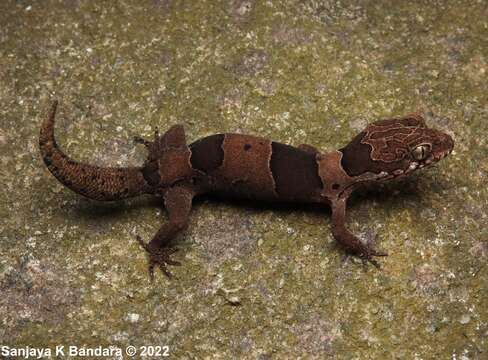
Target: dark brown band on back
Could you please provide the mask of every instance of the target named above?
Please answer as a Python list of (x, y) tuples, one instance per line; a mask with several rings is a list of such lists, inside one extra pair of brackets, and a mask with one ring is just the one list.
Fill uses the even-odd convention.
[(224, 134), (218, 134), (203, 138), (195, 142), (190, 145), (191, 155), (190, 160), (192, 168), (207, 173), (211, 172), (221, 166), (224, 158), (224, 152), (222, 146), (224, 139)]
[(272, 142), (272, 154), (270, 164), (271, 170), (276, 186), (276, 192), (282, 198), (288, 200), (308, 200), (315, 197), (317, 193), (321, 191), (322, 187), (322, 182), (318, 173), (318, 165), (316, 159), (316, 154), (304, 151), (288, 145)]

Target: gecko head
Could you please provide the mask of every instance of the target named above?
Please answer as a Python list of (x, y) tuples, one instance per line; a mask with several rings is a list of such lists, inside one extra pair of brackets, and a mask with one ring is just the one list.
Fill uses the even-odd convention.
[(341, 164), (348, 175), (352, 177), (367, 173), (374, 173), (385, 179), (406, 175), (416, 170), (435, 163), (447, 156), (453, 149), (454, 141), (448, 134), (427, 127), (423, 118), (418, 113), (404, 118), (396, 119), (380, 120), (369, 125), (346, 146), (340, 150), (343, 154)]

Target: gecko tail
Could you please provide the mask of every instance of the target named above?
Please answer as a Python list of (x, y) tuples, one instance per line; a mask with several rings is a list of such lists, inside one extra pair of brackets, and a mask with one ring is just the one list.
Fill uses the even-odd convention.
[(125, 198), (137, 196), (145, 193), (150, 192), (149, 186), (145, 180), (142, 173), (142, 168), (138, 167), (100, 167), (78, 162), (68, 157), (59, 147), (56, 142), (54, 132), (55, 116), (58, 102), (56, 99), (52, 104), (48, 117), (44, 121), (40, 130), (39, 145), (41, 154), (44, 162), (51, 173), (64, 185), (73, 191), (91, 199), (103, 201), (119, 200)]

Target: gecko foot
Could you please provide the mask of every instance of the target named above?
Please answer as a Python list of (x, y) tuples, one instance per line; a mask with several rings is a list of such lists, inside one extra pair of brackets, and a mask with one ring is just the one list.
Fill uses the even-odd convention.
[(137, 144), (142, 144), (148, 147), (151, 145), (151, 142), (148, 141), (139, 136), (134, 136), (133, 139), (134, 143)]
[(157, 126), (154, 131), (154, 141), (149, 141), (145, 139), (140, 136), (135, 136), (134, 135), (133, 140), (135, 144), (141, 144), (145, 146), (150, 150), (151, 150), (151, 148), (155, 146), (153, 145), (159, 141), (161, 141), (160, 140), (159, 130)]
[(380, 252), (373, 249), (367, 246), (365, 246), (357, 255), (360, 257), (364, 265), (367, 265), (368, 261), (370, 263), (378, 269), (382, 268), (381, 267), (379, 263), (374, 259), (373, 260), (373, 256), (379, 256), (384, 257), (389, 255), (385, 252)]
[(159, 249), (155, 250), (150, 248), (148, 244), (145, 243), (139, 235), (137, 235), (136, 239), (138, 242), (149, 255), (149, 261), (148, 268), (149, 276), (152, 283), (154, 280), (154, 269), (157, 265), (163, 274), (165, 274), (168, 278), (172, 278), (173, 276), (169, 270), (167, 269), (167, 265), (177, 266), (181, 266), (181, 263), (170, 258), (171, 255), (178, 251), (178, 249), (173, 247), (166, 247)]

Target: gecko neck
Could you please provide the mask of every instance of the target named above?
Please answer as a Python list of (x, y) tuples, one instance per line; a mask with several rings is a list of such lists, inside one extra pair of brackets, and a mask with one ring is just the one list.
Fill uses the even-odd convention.
[(331, 152), (318, 154), (317, 157), (319, 177), (321, 178), (323, 185), (321, 196), (332, 202), (339, 197), (345, 192), (351, 193), (355, 183), (355, 179), (347, 174), (344, 170), (341, 164), (342, 154), (340, 151), (336, 150)]

